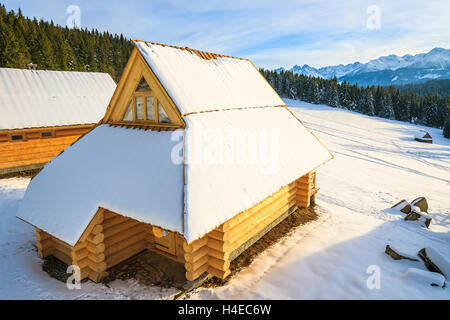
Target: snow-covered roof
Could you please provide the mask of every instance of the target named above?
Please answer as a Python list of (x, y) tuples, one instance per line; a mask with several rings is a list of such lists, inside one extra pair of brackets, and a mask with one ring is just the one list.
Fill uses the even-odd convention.
[(0, 68), (0, 130), (83, 124), (97, 123), (103, 116), (116, 87), (115, 81), (106, 73), (57, 71), (15, 69), (7, 68)]
[[(186, 129), (172, 132), (161, 132), (137, 130), (101, 125), (89, 133), (44, 167), (43, 171), (31, 181), (18, 212), (18, 217), (72, 245), (76, 243), (99, 206), (129, 217), (170, 230), (183, 233), (188, 242), (195, 240), (239, 213), (249, 208), (306, 173), (314, 169), (332, 157), (326, 148), (284, 107), (269, 107), (201, 113), (186, 116)], [(179, 149), (185, 144), (185, 158), (179, 158)], [(185, 162), (185, 184), (183, 187), (183, 162)], [(185, 212), (183, 216), (183, 192)]]
[(173, 101), (183, 115), (190, 113), (217, 110), (269, 106), (279, 106), (285, 104), (250, 61), (245, 59), (237, 58), (202, 52), (194, 50), (140, 41), (134, 41), (136, 46), (162, 84)]
[(243, 211), (248, 209), (285, 186), (332, 158), (330, 153), (308, 129), (284, 107), (271, 107), (265, 108), (234, 110), (193, 114), (186, 118), (186, 159), (185, 174), (186, 178), (185, 197), (185, 236), (188, 241), (196, 239)]

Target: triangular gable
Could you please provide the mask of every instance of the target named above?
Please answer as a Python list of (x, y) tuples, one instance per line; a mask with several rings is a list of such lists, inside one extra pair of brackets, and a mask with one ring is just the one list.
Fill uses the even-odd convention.
[(227, 56), (174, 46), (141, 41), (134, 41), (135, 47), (159, 80), (183, 116), (200, 112), (207, 112), (223, 110), (279, 106), (286, 105), (283, 101), (268, 83), (251, 61), (241, 58)]
[(147, 127), (151, 129), (172, 129), (184, 127), (184, 123), (179, 111), (151, 69), (142, 57), (138, 50), (135, 48), (132, 53), (105, 115), (102, 122), (105, 123), (119, 125)]

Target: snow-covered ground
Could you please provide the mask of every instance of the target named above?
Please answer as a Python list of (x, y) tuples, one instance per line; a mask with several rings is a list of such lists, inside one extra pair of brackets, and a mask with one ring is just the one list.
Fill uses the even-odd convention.
[[(286, 100), (291, 109), (321, 140), (336, 157), (318, 170), (318, 182), (320, 189), (317, 200), (322, 212), (319, 220), (301, 227), (264, 252), (246, 269), (237, 275), (224, 287), (198, 290), (189, 298), (202, 299), (379, 299), (387, 298), (406, 299), (450, 299), (450, 290), (431, 286), (405, 273), (408, 268), (424, 269), (423, 263), (404, 260), (394, 261), (384, 253), (386, 244), (414, 256), (422, 247), (432, 247), (450, 261), (450, 140), (443, 138), (441, 130), (366, 116), (324, 106), (313, 105), (298, 101)], [(83, 283), (81, 290), (68, 290), (65, 285), (51, 278), (41, 270), (40, 260), (33, 248), (34, 232), (32, 228), (14, 217), (17, 207), (28, 183), (28, 179), (3, 179), (0, 183), (0, 298), (12, 299), (19, 298), (42, 299), (62, 298), (73, 299), (115, 299), (170, 298), (175, 291), (141, 286), (133, 282), (115, 281), (109, 288), (101, 284)], [(419, 196), (426, 196), (433, 221), (429, 229), (425, 229), (415, 222), (405, 222), (402, 215), (386, 208), (403, 199), (410, 201)], [(433, 137), (433, 144), (418, 143), (412, 139), (418, 129), (426, 129)], [(379, 289), (373, 287), (377, 282), (375, 277), (379, 274)]]

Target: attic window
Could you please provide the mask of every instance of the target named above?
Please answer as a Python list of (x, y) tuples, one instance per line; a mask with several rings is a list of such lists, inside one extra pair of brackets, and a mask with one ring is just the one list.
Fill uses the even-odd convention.
[(133, 104), (134, 103), (130, 102), (128, 107), (123, 118), (124, 121), (133, 121)]
[(143, 96), (139, 96), (135, 98), (136, 112), (136, 120), (144, 120), (144, 98)]
[(154, 105), (154, 100), (155, 100), (153, 96), (147, 96), (146, 99), (146, 116), (147, 120), (153, 121), (155, 120)]
[(150, 123), (171, 123), (170, 119), (166, 112), (150, 87), (143, 77), (142, 77), (128, 105), (122, 120), (127, 122)]
[(170, 119), (164, 109), (158, 101), (158, 114), (159, 122), (162, 123), (169, 123), (171, 122)]
[(142, 77), (136, 89), (136, 92), (146, 92), (151, 91), (150, 87), (144, 77)]

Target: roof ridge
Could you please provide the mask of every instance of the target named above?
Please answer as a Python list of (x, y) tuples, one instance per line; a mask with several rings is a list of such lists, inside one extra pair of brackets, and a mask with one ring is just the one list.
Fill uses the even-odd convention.
[(251, 106), (236, 108), (227, 108), (223, 109), (205, 110), (201, 111), (186, 113), (187, 114), (182, 114), (181, 117), (184, 117), (196, 114), (209, 113), (213, 112), (232, 111), (241, 110), (256, 109), (271, 108), (275, 108), (284, 107), (287, 105), (280, 105), (272, 106), (269, 105), (265, 106)]
[(250, 61), (249, 59), (245, 58), (215, 53), (205, 51), (194, 49), (187, 47), (181, 47), (179, 46), (160, 43), (141, 40), (133, 40), (132, 39), (133, 43), (138, 42), (142, 42), (148, 45), (148, 44), (157, 45), (165, 47), (169, 47), (181, 50), (188, 51), (197, 55), (201, 58), (208, 60), (210, 59), (223, 58), (229, 58), (243, 60)]

